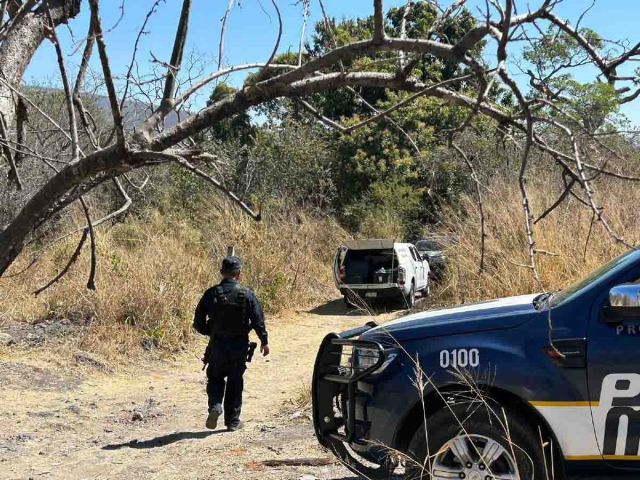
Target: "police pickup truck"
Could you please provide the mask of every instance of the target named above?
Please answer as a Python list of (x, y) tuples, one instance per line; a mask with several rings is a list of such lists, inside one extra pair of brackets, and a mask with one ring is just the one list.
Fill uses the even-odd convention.
[(573, 285), (557, 292), (521, 296), (413, 314), (379, 326), (373, 323), (339, 334), (329, 334), (323, 341), (316, 359), (313, 380), (313, 418), (317, 439), (351, 469), (372, 480), (403, 474), (404, 478), (489, 480), (494, 479), (640, 479), (640, 251), (630, 251), (612, 260)]
[(431, 283), (429, 262), (426, 256), (421, 255), (413, 244), (395, 242), (393, 239), (368, 239), (345, 242), (337, 251), (334, 260), (334, 280), (348, 306), (357, 306), (362, 300), (367, 301), (402, 300), (403, 306), (414, 308), (416, 293), (420, 292), (424, 298), (429, 296)]

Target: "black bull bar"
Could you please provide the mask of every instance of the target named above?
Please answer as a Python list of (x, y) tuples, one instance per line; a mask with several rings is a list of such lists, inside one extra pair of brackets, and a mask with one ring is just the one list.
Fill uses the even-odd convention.
[[(313, 421), (316, 436), (320, 444), (335, 454), (342, 463), (353, 472), (371, 479), (386, 479), (390, 477), (391, 466), (369, 467), (355, 457), (348, 446), (355, 438), (356, 430), (356, 393), (357, 383), (381, 367), (386, 359), (386, 352), (378, 342), (356, 340), (352, 339), (377, 326), (376, 322), (370, 322), (363, 326), (339, 334), (333, 333), (327, 335), (322, 342), (315, 363), (312, 384)], [(379, 355), (375, 364), (369, 367), (358, 367), (354, 361), (353, 348), (364, 348), (378, 350)]]

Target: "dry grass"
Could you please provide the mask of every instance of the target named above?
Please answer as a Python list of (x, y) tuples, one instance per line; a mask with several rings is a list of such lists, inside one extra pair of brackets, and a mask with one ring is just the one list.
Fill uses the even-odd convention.
[[(528, 263), (528, 249), (520, 193), (516, 182), (497, 179), (486, 185), (484, 206), (487, 225), (485, 272), (479, 275), (480, 248), (479, 243), (480, 224), (474, 197), (464, 198), (464, 206), (469, 215), (458, 215), (451, 211), (443, 218), (447, 231), (458, 237), (458, 243), (448, 250), (450, 261), (442, 286), (435, 292), (434, 302), (443, 306), (541, 291), (541, 286), (534, 280), (531, 270), (516, 265)], [(592, 224), (592, 212), (571, 197), (551, 214), (537, 224), (534, 231), (537, 249), (548, 251), (555, 255), (537, 254), (537, 265), (544, 288), (550, 290), (562, 287), (579, 278), (608, 260), (626, 250), (625, 246), (615, 242), (597, 221)], [(634, 183), (600, 182), (596, 189), (597, 198), (613, 228), (631, 244), (636, 244), (640, 236), (640, 212), (637, 208), (640, 191)], [(528, 185), (535, 218), (553, 203), (561, 192), (561, 186), (544, 180), (544, 174), (529, 181)]]
[(292, 399), (292, 403), (296, 408), (300, 410), (305, 409), (310, 409), (312, 401), (312, 387), (308, 380), (303, 380), (299, 386), (296, 390), (294, 395)]
[[(330, 266), (336, 246), (347, 235), (332, 219), (315, 218), (283, 208), (272, 212), (259, 224), (213, 195), (204, 199), (192, 221), (185, 220), (184, 212), (173, 211), (168, 205), (144, 212), (142, 219), (132, 216), (125, 222), (98, 231), (98, 253), (97, 292), (86, 291), (89, 256), (88, 248), (67, 277), (37, 298), (32, 291), (47, 282), (64, 266), (76, 246), (76, 236), (53, 247), (35, 267), (19, 277), (0, 279), (0, 321), (37, 321), (43, 318), (63, 318), (73, 311), (91, 316), (91, 324), (77, 340), (81, 348), (97, 352), (108, 358), (115, 358), (121, 355), (134, 356), (140, 352), (142, 342), (159, 347), (159, 351), (170, 352), (186, 345), (193, 338), (190, 326), (195, 305), (204, 290), (218, 281), (219, 265), (228, 245), (233, 245), (245, 264), (242, 281), (255, 291), (267, 313), (274, 314), (315, 304), (335, 294)], [(12, 271), (18, 271), (30, 262), (33, 251), (24, 254)], [(76, 214), (78, 225), (83, 219)]]

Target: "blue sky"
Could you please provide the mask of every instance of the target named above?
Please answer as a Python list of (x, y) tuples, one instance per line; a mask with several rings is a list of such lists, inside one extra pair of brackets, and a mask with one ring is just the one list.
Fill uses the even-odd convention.
[[(227, 65), (264, 61), (269, 57), (277, 32), (277, 20), (270, 0), (241, 0), (241, 8), (235, 7), (228, 21), (224, 61)], [(637, 19), (640, 15), (640, 0), (599, 0), (584, 18), (582, 25), (594, 28), (605, 38), (639, 40)], [(228, 0), (194, 0), (187, 50), (196, 49), (209, 63), (207, 71), (215, 71), (221, 20)], [(135, 38), (153, 1), (149, 0), (125, 0), (123, 17), (117, 27), (105, 37), (113, 71), (123, 74), (131, 58)], [(160, 59), (169, 61), (177, 21), (182, 4), (181, 0), (166, 0), (151, 19), (148, 28), (150, 34), (143, 37), (138, 58), (141, 71), (150, 69), (150, 52)], [(58, 72), (52, 46), (47, 42), (38, 51), (27, 71), (25, 82), (58, 82)], [(301, 25), (301, 7), (295, 5), (297, 0), (278, 0), (285, 26), (280, 51), (292, 50), (297, 52)], [(372, 0), (324, 0), (329, 15), (339, 17), (367, 16), (372, 12)], [(59, 28), (59, 34), (67, 52), (73, 51), (73, 44), (85, 37), (88, 20), (88, 5), (84, 1), (82, 13), (70, 23), (70, 29)], [(591, 4), (591, 0), (566, 0), (555, 10), (560, 16), (574, 20)], [(110, 29), (120, 17), (120, 0), (102, 0), (103, 29)], [(312, 0), (310, 26), (322, 18), (317, 0)], [(640, 123), (640, 109), (628, 105), (624, 111), (636, 123)], [(67, 58), (68, 68), (73, 72), (79, 60), (78, 53)], [(407, 0), (385, 0), (385, 8), (402, 5)], [(529, 4), (534, 6), (543, 0), (519, 0), (520, 9)], [(480, 2), (484, 6), (484, 1), (470, 0), (469, 4), (474, 10)], [(244, 74), (231, 78), (231, 83), (241, 83)], [(93, 66), (99, 70), (96, 53)]]

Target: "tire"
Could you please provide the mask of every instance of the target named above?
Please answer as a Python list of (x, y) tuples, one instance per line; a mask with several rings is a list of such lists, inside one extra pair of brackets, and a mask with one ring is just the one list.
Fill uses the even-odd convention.
[(347, 294), (346, 293), (343, 297), (344, 301), (345, 304), (348, 309), (352, 309), (356, 307), (355, 306), (349, 299)]
[(415, 284), (412, 280), (412, 282), (409, 294), (405, 296), (405, 300), (407, 308), (410, 309), (414, 308), (415, 304)]
[[(464, 478), (471, 480), (518, 478), (522, 480), (544, 480), (548, 478), (560, 478), (563, 472), (558, 472), (546, 474), (544, 456), (538, 436), (523, 418), (505, 409), (511, 444), (506, 439), (505, 429), (500, 425), (505, 423), (501, 408), (496, 403), (494, 410), (497, 414), (489, 413), (485, 407), (477, 404), (458, 404), (445, 407), (427, 419), (428, 445), (424, 424), (415, 433), (410, 443), (404, 480), (440, 480), (444, 478)], [(420, 466), (424, 464), (427, 452), (431, 452), (432, 477)], [(488, 447), (492, 458), (485, 465), (480, 460), (480, 455)], [(464, 433), (456, 418), (464, 423)], [(467, 459), (464, 466), (459, 458)], [(547, 462), (548, 469), (552, 463)]]

